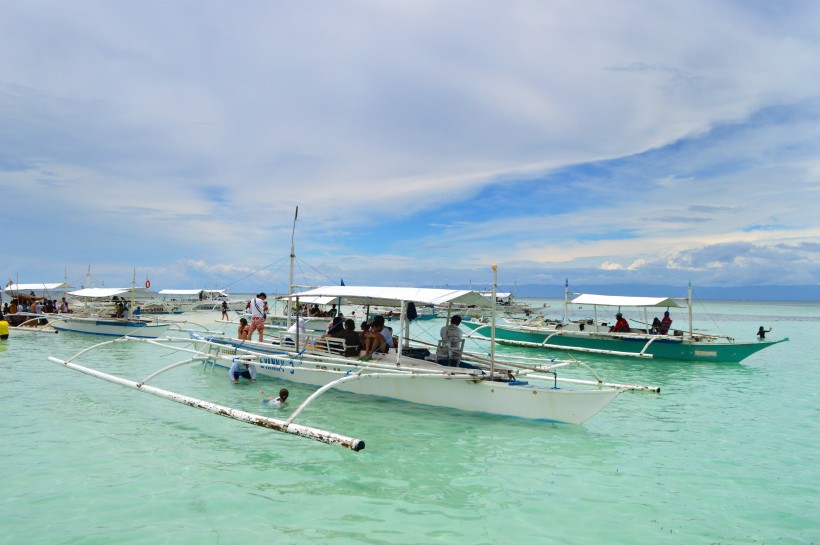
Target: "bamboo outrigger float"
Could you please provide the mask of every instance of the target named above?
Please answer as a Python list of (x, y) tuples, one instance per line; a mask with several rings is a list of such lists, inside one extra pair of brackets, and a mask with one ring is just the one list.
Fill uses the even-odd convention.
[[(87, 375), (195, 408), (207, 411), (217, 415), (281, 432), (308, 438), (330, 444), (337, 444), (357, 452), (365, 448), (364, 441), (324, 430), (293, 423), (295, 418), (316, 396), (309, 398), (286, 420), (276, 419), (209, 402), (189, 396), (148, 385), (146, 382), (169, 370), (185, 365), (215, 359), (210, 355), (198, 355), (170, 365), (152, 374), (138, 382), (106, 373), (77, 364), (72, 361), (88, 351), (113, 343), (124, 342), (146, 342), (163, 346), (163, 340), (169, 342), (180, 341), (180, 339), (167, 338), (162, 340), (123, 337), (95, 345), (66, 360), (53, 357), (47, 358), (51, 361)], [(183, 349), (182, 351), (197, 352)]]

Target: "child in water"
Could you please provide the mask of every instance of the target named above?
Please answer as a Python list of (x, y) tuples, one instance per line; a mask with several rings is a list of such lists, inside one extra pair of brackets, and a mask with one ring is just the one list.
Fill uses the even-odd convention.
[[(268, 396), (262, 399), (262, 403), (271, 406), (281, 406), (287, 400), (289, 393), (287, 389), (283, 388), (279, 391), (279, 397), (275, 398), (272, 396)], [(261, 390), (258, 392), (260, 396), (265, 396), (264, 392)]]

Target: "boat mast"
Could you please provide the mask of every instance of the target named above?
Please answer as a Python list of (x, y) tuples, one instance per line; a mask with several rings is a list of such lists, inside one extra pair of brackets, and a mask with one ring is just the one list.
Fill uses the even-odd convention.
[(490, 378), (492, 378), (494, 374), (495, 354), (495, 344), (496, 322), (496, 303), (497, 281), (497, 264), (492, 265), (493, 274), (492, 297), (491, 328), (490, 365)]
[(568, 323), (568, 293), (569, 295), (568, 288), (568, 278), (565, 278), (565, 290), (564, 294), (563, 317), (563, 323), (566, 324)]
[[(298, 207), (297, 205), (295, 212), (292, 229), (292, 234), (290, 256), (289, 286), (288, 289), (288, 311), (286, 312), (287, 320), (287, 328), (289, 329), (291, 325), (291, 317), (293, 310), (292, 298), (293, 288), (294, 263), (295, 259), (295, 247), (294, 243), (296, 222), (298, 217)], [(298, 324), (297, 326), (297, 336), (298, 334)], [(297, 325), (298, 323), (298, 314), (297, 316)]]
[(689, 332), (690, 339), (693, 335), (692, 300), (692, 288), (691, 281), (690, 279), (688, 286), (687, 304), (688, 308)]
[(134, 304), (135, 298), (135, 278), (136, 270), (134, 267), (132, 275), (132, 284), (130, 294), (131, 298), (128, 315), (125, 317), (130, 319), (133, 315)]

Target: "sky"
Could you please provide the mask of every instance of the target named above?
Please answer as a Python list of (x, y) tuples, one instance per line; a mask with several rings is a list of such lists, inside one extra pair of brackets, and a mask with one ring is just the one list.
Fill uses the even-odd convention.
[(499, 286), (652, 284), (717, 286), (820, 285), (820, 1), (583, 0), (236, 1), (0, 1), (0, 205), (1, 209), (0, 278), (23, 283), (68, 281), (72, 285), (121, 287), (151, 279), (152, 289), (225, 288), (232, 292), (287, 291), (292, 235), (296, 257), (294, 283), (306, 285), (488, 286), (496, 263)]

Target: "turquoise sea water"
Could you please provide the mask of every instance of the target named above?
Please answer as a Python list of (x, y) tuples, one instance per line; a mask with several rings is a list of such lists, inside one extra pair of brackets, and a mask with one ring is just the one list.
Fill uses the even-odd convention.
[[(246, 425), (82, 375), (47, 361), (47, 356), (68, 357), (102, 339), (74, 334), (15, 334), (0, 346), (0, 484), (0, 543), (17, 544), (252, 544), (256, 543), (371, 544), (820, 544), (820, 428), (817, 379), (820, 348), (820, 304), (716, 302), (696, 311), (696, 322), (743, 340), (752, 340), (759, 325), (774, 327), (769, 338), (791, 338), (736, 365), (583, 357), (607, 380), (662, 386), (662, 394), (626, 393), (583, 426), (551, 424), (457, 412), (330, 392), (305, 411), (298, 421), (366, 440), (367, 448), (360, 453)], [(222, 369), (211, 370), (198, 365), (174, 369), (151, 384), (275, 417), (287, 416), (260, 403), (256, 390), (291, 389), (291, 409), (313, 391), (303, 386), (269, 380), (233, 386)], [(78, 362), (135, 380), (184, 357), (140, 344), (118, 344)]]

